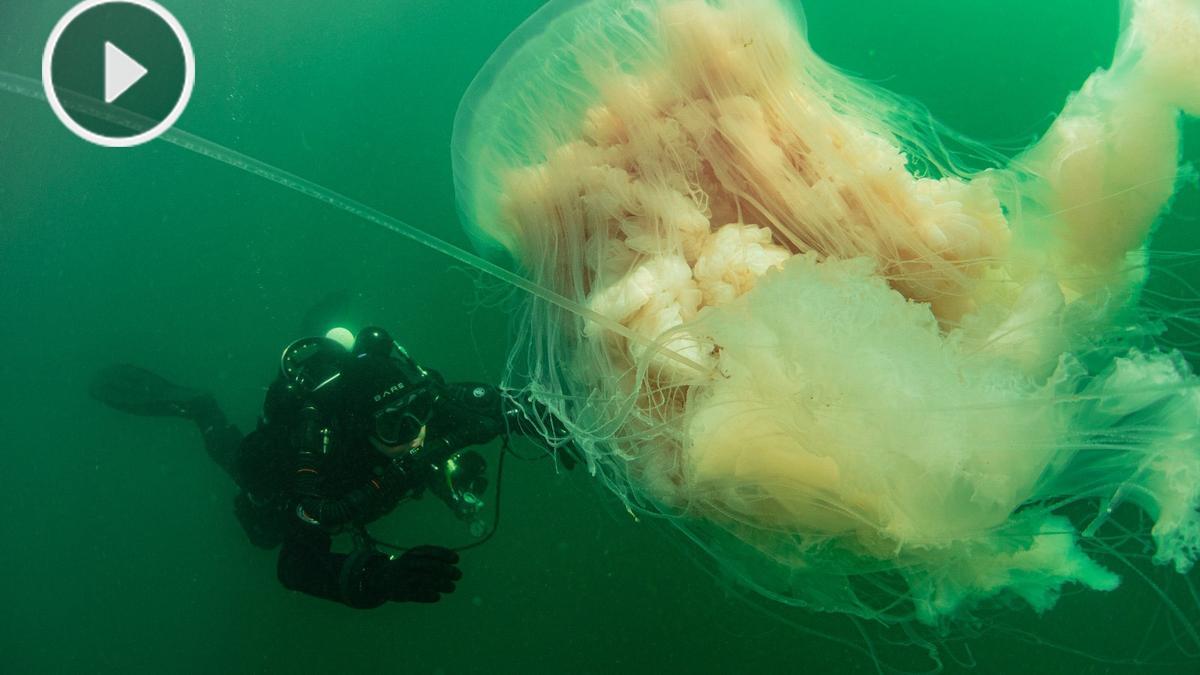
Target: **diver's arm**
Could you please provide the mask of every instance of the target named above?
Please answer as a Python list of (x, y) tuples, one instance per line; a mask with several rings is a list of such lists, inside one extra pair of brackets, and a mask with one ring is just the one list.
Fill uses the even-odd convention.
[(506, 432), (503, 416), (503, 398), (498, 387), (480, 383), (453, 383), (441, 385), (437, 406), (428, 430), (428, 435), (420, 452), (421, 456), (436, 462), (443, 461), (466, 447), (488, 443)]
[(573, 468), (577, 460), (575, 448), (571, 444), (557, 442), (549, 439), (564, 439), (568, 435), (562, 422), (542, 404), (525, 396), (518, 399), (507, 397), (494, 385), (475, 383), (445, 384), (441, 407), (438, 412), (439, 423), (437, 429), (432, 429), (427, 444), (441, 444), (438, 454), (448, 457), (466, 447), (486, 443), (502, 435), (510, 434), (527, 437), (555, 457), (568, 470)]
[(544, 404), (534, 399), (527, 392), (516, 398), (506, 398), (502, 409), (504, 426), (507, 432), (527, 438), (547, 452), (565, 469), (572, 470), (581, 458), (580, 450), (569, 440), (570, 434), (561, 419)]
[(502, 435), (511, 434), (529, 437), (536, 441), (543, 440), (541, 428), (555, 436), (565, 435), (561, 422), (541, 404), (523, 396), (518, 399), (505, 396), (498, 386), (479, 383), (457, 383), (444, 385), (439, 403), (436, 428), (430, 428), (430, 436), (456, 449), (486, 443)]
[(486, 443), (500, 436), (503, 432), (503, 427), (496, 428), (492, 424), (475, 421), (465, 423), (456, 428), (449, 431), (427, 439), (422, 449), (422, 455), (445, 460), (465, 448), (474, 445)]
[(408, 551), (397, 559), (371, 550), (361, 550), (351, 554), (332, 553), (332, 537), (319, 528), (297, 523), (289, 532), (280, 551), (277, 567), (278, 577), (283, 587), (360, 609), (376, 608), (389, 601), (437, 602), (441, 594), (453, 592), (461, 573), (456, 566), (459, 557), (453, 551), (437, 547), (419, 547)]
[(383, 600), (356, 596), (350, 597), (341, 587), (342, 570), (349, 555), (331, 553), (332, 539), (328, 533), (316, 527), (304, 527), (297, 525), (290, 529), (281, 547), (277, 563), (277, 572), (279, 580), (284, 587), (318, 597), (347, 604), (353, 607), (367, 608), (381, 605)]

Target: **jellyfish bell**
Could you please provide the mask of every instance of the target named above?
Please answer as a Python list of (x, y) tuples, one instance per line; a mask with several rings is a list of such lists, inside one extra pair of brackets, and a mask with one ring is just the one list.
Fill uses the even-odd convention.
[[(1200, 113), (1195, 44), (1200, 40), (1200, 5), (1190, 0), (1129, 0), (1114, 64), (1090, 76), (1042, 140), (1010, 162), (978, 149), (995, 167), (974, 173), (960, 169), (939, 140), (949, 134), (909, 102), (839, 73), (810, 49), (797, 6), (770, 0), (595, 0), (551, 2), (514, 33), (489, 61), (464, 98), (455, 127), (455, 179), (462, 221), (482, 249), (508, 257), (527, 277), (588, 311), (532, 298), (515, 360), (534, 397), (562, 416), (593, 471), (630, 508), (667, 517), (745, 584), (779, 601), (898, 624), (944, 625), (993, 600), (1016, 597), (1040, 612), (1052, 606), (1067, 583), (1109, 591), (1119, 578), (1087, 552), (1086, 541), (1118, 504), (1133, 504), (1151, 518), (1156, 561), (1186, 572), (1200, 552), (1200, 387), (1185, 358), (1158, 346), (1155, 326), (1139, 308), (1147, 239), (1179, 182), (1179, 116)], [(1083, 502), (1101, 505), (1082, 521), (1067, 507)]]

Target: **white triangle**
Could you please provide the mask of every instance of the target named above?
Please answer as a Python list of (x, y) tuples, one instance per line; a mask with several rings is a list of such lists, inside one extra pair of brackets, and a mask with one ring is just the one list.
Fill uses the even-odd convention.
[(127, 91), (148, 73), (147, 69), (120, 49), (110, 42), (105, 42), (105, 103), (112, 103)]

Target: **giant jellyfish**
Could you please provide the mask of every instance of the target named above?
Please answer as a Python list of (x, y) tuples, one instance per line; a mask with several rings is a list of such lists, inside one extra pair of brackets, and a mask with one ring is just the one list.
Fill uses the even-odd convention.
[(1200, 553), (1200, 388), (1186, 355), (1163, 344), (1161, 314), (1143, 301), (1145, 283), (1156, 270), (1147, 246), (1157, 222), (1191, 174), (1180, 161), (1181, 117), (1200, 114), (1200, 6), (1195, 0), (1125, 0), (1119, 42), (1111, 65), (1087, 78), (1040, 140), (1013, 158), (1001, 156), (938, 125), (917, 104), (836, 70), (810, 48), (799, 8), (780, 0), (556, 0), (527, 21), (493, 56), (464, 99), (455, 128), (455, 178), (461, 216), (478, 247), (510, 263), (549, 294), (526, 302), (510, 379), (562, 418), (592, 471), (632, 512), (667, 517), (740, 582), (779, 602), (896, 624), (944, 626), (991, 602), (1016, 600), (1044, 612), (1069, 584), (1104, 592), (1121, 580), (1087, 545), (1118, 509), (1137, 509), (1155, 563), (1186, 573)]

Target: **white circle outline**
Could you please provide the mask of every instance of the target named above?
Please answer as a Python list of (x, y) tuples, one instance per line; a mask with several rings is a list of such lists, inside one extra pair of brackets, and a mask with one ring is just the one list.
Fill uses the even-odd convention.
[[(42, 64), (42, 78), (45, 95), (56, 116), (70, 131), (88, 142), (105, 147), (120, 148), (134, 147), (154, 139), (172, 127), (182, 114), (190, 100), (195, 81), (195, 55), (189, 39), (181, 24), (170, 12), (153, 0), (84, 0), (66, 13), (55, 26), (44, 50)], [(91, 9), (108, 4), (128, 4), (138, 6), (154, 13), (169, 26), (179, 42), (183, 52), (185, 63), (185, 79), (180, 97), (171, 112), (159, 124), (144, 132), (130, 137), (109, 137), (97, 134), (83, 127), (68, 114), (55, 92), (52, 80), (52, 65), (54, 52), (60, 39), (68, 26), (83, 13)]]

